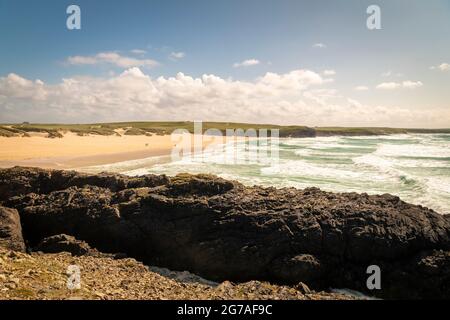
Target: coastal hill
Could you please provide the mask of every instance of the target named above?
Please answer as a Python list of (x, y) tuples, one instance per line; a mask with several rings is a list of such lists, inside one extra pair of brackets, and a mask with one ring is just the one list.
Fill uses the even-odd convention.
[[(119, 122), (117, 123), (77, 124), (32, 124), (28, 123), (16, 124), (6, 124), (0, 125), (0, 136), (8, 137), (21, 136), (27, 137), (30, 132), (35, 132), (47, 134), (49, 138), (62, 138), (64, 133), (71, 132), (81, 136), (86, 135), (165, 135), (170, 134), (176, 129), (185, 129), (192, 133), (194, 132), (194, 122)], [(241, 129), (246, 130), (251, 128), (256, 130), (263, 129), (279, 129), (280, 137), (307, 137), (340, 135), (349, 136), (380, 135), (395, 134), (418, 133), (450, 133), (450, 129), (389, 128), (381, 127), (318, 127), (296, 126), (283, 126), (267, 124), (234, 123), (216, 122), (204, 122), (202, 125), (204, 131), (212, 128), (220, 130), (224, 136), (227, 129)]]
[[(298, 286), (300, 282), (317, 291), (333, 288), (348, 288), (384, 298), (450, 298), (450, 218), (425, 207), (409, 204), (392, 195), (372, 195), (352, 193), (333, 193), (314, 188), (305, 189), (249, 187), (213, 176), (181, 174), (170, 178), (164, 175), (148, 175), (137, 177), (103, 173), (95, 175), (68, 171), (16, 167), (0, 171), (1, 243), (12, 249), (54, 253), (66, 251), (76, 254), (90, 254), (90, 247), (118, 258), (122, 253), (149, 265), (190, 272), (216, 282), (230, 281), (241, 283), (257, 280), (292, 287)], [(382, 286), (380, 290), (368, 290), (366, 283), (368, 275), (366, 269), (372, 265), (380, 266), (382, 274)]]

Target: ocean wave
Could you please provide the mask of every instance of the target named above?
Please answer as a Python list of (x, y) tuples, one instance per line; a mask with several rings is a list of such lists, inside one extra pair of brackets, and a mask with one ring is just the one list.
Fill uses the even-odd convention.
[(318, 165), (299, 160), (292, 160), (280, 164), (277, 166), (273, 166), (261, 168), (261, 173), (265, 175), (276, 175), (280, 174), (286, 176), (311, 176), (318, 177), (337, 178), (335, 179), (343, 178), (347, 179), (350, 178), (354, 179), (358, 179), (362, 177), (363, 173), (350, 170), (346, 169), (343, 167), (339, 168), (338, 166), (328, 166)]
[(134, 160), (130, 160), (107, 164), (85, 167), (78, 168), (76, 169), (83, 172), (92, 173), (106, 172), (125, 173), (131, 171), (134, 169), (139, 169), (149, 167), (157, 163), (166, 162), (170, 161), (170, 156), (154, 156), (146, 158)]
[(424, 158), (437, 158), (435, 159), (444, 158), (450, 158), (450, 147), (443, 145), (427, 145), (419, 144), (399, 145), (383, 144), (378, 147), (375, 153), (376, 155), (392, 157), (401, 157)]
[(187, 156), (177, 161), (161, 161), (160, 157), (129, 161), (90, 168), (92, 172), (107, 171), (120, 172), (128, 175), (165, 174), (172, 176), (182, 172), (214, 174), (227, 179), (236, 180), (248, 185), (303, 188), (315, 186), (327, 191), (340, 192), (363, 192), (371, 194), (391, 193), (399, 196), (405, 201), (426, 206), (436, 210), (441, 213), (450, 213), (450, 146), (446, 137), (440, 137), (436, 135), (397, 135), (393, 136), (345, 137), (295, 138), (280, 139), (280, 157), (278, 166), (270, 166), (257, 161), (258, 148), (250, 148), (249, 153), (245, 154), (246, 147), (242, 144), (238, 144), (227, 151), (237, 152), (240, 163), (223, 163), (223, 152), (207, 150), (202, 160)]

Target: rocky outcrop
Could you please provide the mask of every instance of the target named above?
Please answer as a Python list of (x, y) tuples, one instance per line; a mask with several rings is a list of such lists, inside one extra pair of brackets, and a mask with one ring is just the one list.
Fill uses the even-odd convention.
[(56, 235), (44, 238), (38, 245), (32, 248), (32, 252), (52, 253), (56, 253), (65, 252), (69, 253), (73, 256), (88, 256), (108, 258), (119, 259), (127, 258), (127, 255), (123, 253), (119, 253), (109, 254), (100, 252), (96, 249), (91, 247), (87, 242), (78, 240), (75, 237), (64, 234)]
[[(6, 195), (0, 193), (4, 205), (18, 210), (21, 216), (25, 237), (32, 246), (38, 244), (43, 238), (59, 234), (68, 234), (86, 242), (103, 252), (123, 252), (148, 264), (193, 272), (211, 280), (230, 280), (234, 281), (265, 280), (285, 284), (305, 283), (313, 289), (333, 288), (349, 288), (388, 298), (450, 298), (449, 252), (450, 248), (450, 221), (432, 210), (403, 202), (397, 197), (389, 195), (372, 196), (354, 193), (338, 194), (326, 192), (313, 188), (303, 190), (250, 187), (208, 175), (180, 175), (173, 178), (150, 176), (133, 178), (107, 174), (92, 176), (69, 172), (14, 168), (0, 171), (0, 181), (13, 181), (15, 190)], [(366, 285), (368, 265), (379, 265), (382, 273), (382, 290), (368, 291)]]
[(79, 173), (72, 171), (60, 171), (42, 170), (31, 168), (14, 167), (6, 170), (0, 170), (0, 201), (4, 201), (14, 196), (23, 195), (30, 193), (45, 194), (55, 191), (62, 190), (72, 186), (82, 187), (86, 185), (91, 185), (106, 188), (112, 191), (117, 191), (129, 188), (149, 187), (166, 184), (169, 180), (166, 176), (148, 175), (143, 177), (135, 178), (122, 175), (104, 173), (95, 175)]
[(14, 209), (7, 208), (0, 206), (0, 247), (6, 248), (12, 250), (25, 252), (25, 244), (23, 239), (21, 226), (20, 219), (18, 212)]
[(71, 236), (62, 234), (45, 238), (33, 249), (36, 251), (40, 251), (46, 253), (51, 253), (68, 252), (75, 256), (79, 256), (86, 255), (92, 253), (97, 253), (97, 251), (89, 246), (86, 242), (78, 240)]

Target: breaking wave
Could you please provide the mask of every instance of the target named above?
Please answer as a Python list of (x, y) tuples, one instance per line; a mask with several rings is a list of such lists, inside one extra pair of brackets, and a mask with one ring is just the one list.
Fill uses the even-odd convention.
[[(405, 201), (429, 207), (443, 214), (450, 213), (450, 135), (441, 134), (437, 135), (401, 135), (360, 137), (328, 137), (306, 138), (288, 138), (280, 140), (279, 164), (275, 166), (263, 165), (255, 161), (248, 161), (242, 164), (222, 164), (216, 160), (224, 155), (211, 153), (205, 157), (206, 161), (200, 162), (185, 159), (173, 162), (152, 158), (94, 167), (91, 171), (113, 171), (133, 175), (141, 175), (150, 173), (174, 175), (181, 172), (216, 174), (224, 178), (238, 180), (245, 184), (252, 185), (256, 184), (279, 187), (292, 186), (300, 188), (315, 186), (325, 190), (337, 192), (365, 192), (371, 194), (388, 193), (398, 195)], [(242, 151), (243, 146), (239, 144), (235, 147)]]

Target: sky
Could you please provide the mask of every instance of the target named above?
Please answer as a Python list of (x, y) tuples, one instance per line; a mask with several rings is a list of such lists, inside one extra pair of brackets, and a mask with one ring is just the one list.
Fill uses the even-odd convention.
[[(450, 0), (319, 0), (315, 1), (285, 0), (132, 0), (125, 1), (103, 0), (0, 0), (0, 123), (32, 122), (77, 123), (146, 120), (223, 121), (326, 126), (450, 127)], [(66, 23), (69, 16), (66, 10), (72, 3), (81, 9), (81, 30), (68, 30)], [(381, 30), (370, 30), (367, 26), (367, 8), (374, 4), (380, 7)]]

